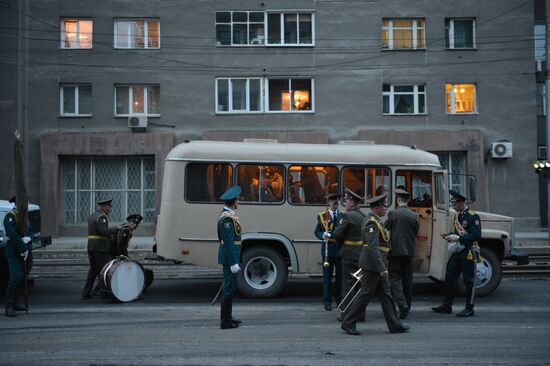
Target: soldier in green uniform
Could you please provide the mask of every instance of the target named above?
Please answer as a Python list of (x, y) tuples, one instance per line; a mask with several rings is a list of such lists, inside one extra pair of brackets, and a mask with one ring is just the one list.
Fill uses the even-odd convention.
[(399, 333), (406, 332), (409, 328), (401, 324), (398, 318), (395, 304), (391, 296), (387, 265), (387, 256), (390, 250), (389, 233), (385, 228), (381, 219), (386, 213), (386, 193), (365, 201), (372, 208), (368, 219), (364, 220), (362, 228), (362, 241), (359, 265), (362, 271), (361, 276), (361, 287), (357, 296), (346, 313), (340, 328), (350, 335), (361, 335), (356, 329), (356, 323), (360, 318), (373, 295), (378, 294), (388, 328), (393, 333)]
[(88, 217), (88, 241), (87, 248), (90, 267), (85, 285), (82, 292), (82, 297), (89, 300), (92, 296), (92, 290), (94, 282), (100, 273), (104, 265), (111, 260), (111, 248), (109, 236), (116, 235), (120, 227), (114, 226), (109, 227), (107, 216), (111, 210), (112, 206), (112, 199), (97, 202), (99, 209)]
[[(7, 288), (5, 310), (5, 315), (9, 317), (16, 317), (15, 311), (23, 311), (26, 309), (17, 305), (17, 298), (19, 289), (21, 284), (24, 279), (24, 267), (28, 252), (27, 244), (32, 240), (27, 236), (21, 236), (17, 229), (17, 212), (14, 207), (4, 218), (3, 222), (5, 234), (8, 238), (4, 252), (7, 260), (9, 271), (9, 279)], [(15, 204), (15, 196), (8, 201)]]
[(456, 212), (453, 218), (452, 227), (452, 232), (444, 237), (449, 243), (449, 250), (453, 253), (447, 265), (444, 292), (444, 300), (442, 305), (432, 308), (433, 312), (448, 314), (452, 313), (452, 307), (454, 296), (454, 288), (461, 274), (466, 288), (466, 304), (464, 310), (458, 313), (456, 317), (468, 317), (474, 315), (474, 285), (476, 274), (476, 265), (479, 254), (479, 248), (478, 243), (481, 239), (481, 230), (480, 217), (465, 204), (466, 198), (454, 190), (450, 190), (452, 206)]
[(335, 270), (335, 301), (338, 306), (342, 297), (342, 270), (341, 259), (338, 247), (335, 240), (332, 236), (341, 218), (341, 214), (338, 209), (340, 194), (332, 194), (327, 197), (328, 207), (317, 215), (317, 224), (314, 233), (317, 238), (323, 241), (321, 248), (321, 254), (323, 261), (323, 300), (325, 311), (332, 311), (331, 289), (333, 274)]
[(218, 254), (218, 263), (223, 266), (223, 277), (224, 277), (222, 293), (220, 324), (221, 329), (229, 329), (239, 327), (240, 320), (232, 318), (232, 312), (233, 296), (237, 278), (237, 275), (240, 270), (239, 264), (241, 251), (241, 229), (240, 220), (234, 211), (238, 209), (240, 195), (242, 191), (240, 186), (233, 186), (223, 193), (219, 200), (225, 201), (225, 206), (219, 215), (217, 221), (217, 231), (220, 244)]
[[(359, 204), (363, 198), (348, 188), (345, 188), (345, 192), (343, 200), (343, 204), (346, 209), (335, 231), (333, 236), (340, 250), (340, 254), (342, 259), (342, 263), (344, 280), (343, 296), (349, 292), (356, 280), (352, 274), (359, 270), (359, 257), (361, 253), (362, 243), (361, 231), (362, 223), (366, 216), (359, 208)], [(340, 307), (345, 308), (347, 304), (340, 304)], [(339, 319), (340, 321), (343, 317), (343, 314)], [(364, 320), (364, 311), (362, 318)]]
[(131, 214), (126, 219), (128, 224), (120, 229), (115, 237), (115, 241), (113, 249), (112, 257), (123, 256), (128, 257), (128, 248), (129, 242), (133, 235), (133, 232), (141, 222), (144, 218), (138, 214)]

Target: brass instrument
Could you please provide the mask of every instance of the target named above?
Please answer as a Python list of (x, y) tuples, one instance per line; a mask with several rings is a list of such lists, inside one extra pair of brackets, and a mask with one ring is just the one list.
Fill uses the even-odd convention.
[(330, 219), (326, 219), (330, 216), (329, 213), (328, 209), (327, 208), (325, 215), (325, 230), (326, 238), (324, 242), (325, 246), (324, 251), (324, 258), (323, 267), (325, 268), (329, 267), (330, 264), (328, 260), (328, 244), (330, 236), (328, 232), (328, 220)]
[[(357, 272), (352, 273), (352, 276), (356, 278), (356, 281), (341, 301), (337, 308), (339, 312), (343, 313), (347, 311), (350, 306), (358, 295), (360, 291), (357, 291), (349, 301), (347, 300), (353, 293), (358, 285), (360, 285), (361, 280), (363, 276), (362, 270), (361, 268), (356, 271)], [(343, 309), (341, 308), (345, 305)]]

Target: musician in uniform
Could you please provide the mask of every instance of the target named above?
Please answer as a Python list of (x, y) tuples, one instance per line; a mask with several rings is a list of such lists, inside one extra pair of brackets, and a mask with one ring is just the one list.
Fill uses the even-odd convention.
[[(126, 219), (128, 225), (121, 228), (117, 233), (115, 241), (113, 257), (122, 256), (128, 257), (128, 248), (129, 242), (133, 235), (133, 229), (134, 231), (143, 219), (142, 215), (136, 214), (131, 214)], [(129, 225), (132, 224), (133, 228)]]
[(85, 285), (82, 292), (82, 298), (87, 299), (92, 298), (92, 290), (95, 280), (100, 273), (104, 265), (111, 260), (111, 253), (110, 236), (116, 235), (120, 227), (114, 226), (109, 226), (107, 215), (109, 214), (112, 208), (112, 199), (109, 199), (97, 202), (99, 209), (88, 217), (88, 241), (87, 248), (90, 265)]
[(389, 233), (385, 228), (381, 219), (386, 213), (386, 194), (373, 197), (365, 202), (371, 207), (371, 212), (368, 218), (363, 223), (361, 252), (359, 260), (359, 265), (362, 271), (361, 276), (361, 287), (357, 296), (346, 313), (340, 328), (350, 335), (361, 335), (356, 329), (356, 323), (360, 318), (373, 295), (378, 294), (389, 331), (393, 333), (399, 333), (406, 332), (409, 328), (401, 324), (398, 318), (394, 302), (391, 296), (387, 265), (387, 256), (390, 250)]
[(444, 300), (442, 305), (432, 308), (433, 312), (448, 314), (452, 313), (452, 307), (454, 296), (454, 288), (461, 274), (466, 288), (466, 304), (464, 310), (458, 313), (456, 317), (468, 317), (474, 315), (474, 285), (476, 274), (476, 263), (479, 258), (479, 248), (478, 243), (481, 239), (481, 230), (480, 217), (465, 204), (466, 198), (454, 190), (450, 190), (452, 207), (456, 211), (453, 218), (451, 233), (444, 236), (449, 245), (449, 250), (453, 253), (447, 265), (444, 290)]
[(405, 319), (409, 312), (412, 300), (413, 270), (413, 261), (415, 250), (416, 238), (419, 228), (419, 216), (408, 207), (410, 195), (407, 191), (400, 189), (395, 190), (398, 208), (389, 212), (388, 217), (385, 223), (385, 227), (390, 231), (391, 250), (388, 257), (389, 280), (390, 280), (392, 296), (399, 309), (399, 319)]
[(229, 329), (238, 327), (241, 321), (232, 317), (232, 312), (233, 296), (237, 278), (237, 275), (240, 270), (239, 264), (241, 251), (241, 229), (240, 220), (234, 211), (238, 209), (241, 187), (237, 185), (230, 188), (221, 195), (220, 200), (225, 202), (225, 206), (219, 215), (217, 221), (217, 231), (220, 244), (218, 254), (218, 263), (223, 266), (223, 284), (221, 306), (220, 329)]
[(323, 241), (321, 248), (321, 254), (323, 261), (323, 300), (325, 311), (332, 311), (331, 291), (333, 274), (335, 271), (335, 301), (337, 305), (340, 303), (342, 294), (342, 270), (341, 259), (338, 247), (335, 240), (332, 236), (341, 218), (341, 214), (338, 209), (340, 194), (332, 194), (327, 197), (328, 207), (317, 215), (317, 224), (314, 233), (317, 238)]
[[(345, 188), (345, 192), (343, 200), (343, 204), (346, 210), (337, 226), (333, 236), (339, 248), (342, 261), (342, 266), (344, 281), (343, 295), (347, 294), (353, 286), (355, 279), (352, 275), (359, 269), (359, 258), (362, 246), (361, 231), (362, 223), (366, 216), (358, 206), (363, 198), (348, 188)], [(361, 318), (364, 320), (364, 311)], [(340, 321), (343, 317), (342, 315), (339, 319)], [(339, 305), (345, 307), (345, 304)]]
[[(5, 215), (3, 222), (5, 233), (8, 239), (4, 251), (7, 260), (9, 271), (9, 277), (6, 294), (5, 315), (8, 317), (16, 317), (15, 311), (22, 311), (27, 310), (17, 304), (18, 291), (24, 279), (24, 272), (25, 261), (28, 255), (28, 249), (27, 244), (31, 241), (30, 237), (20, 235), (17, 229), (17, 212), (15, 207)], [(14, 196), (8, 201), (11, 203), (17, 203)]]

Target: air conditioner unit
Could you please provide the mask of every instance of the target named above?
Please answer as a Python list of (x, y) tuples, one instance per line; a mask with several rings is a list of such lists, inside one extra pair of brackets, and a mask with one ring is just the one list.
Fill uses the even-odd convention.
[(130, 116), (128, 119), (128, 127), (131, 128), (146, 128), (148, 125), (148, 120), (147, 116)]
[(490, 149), (491, 158), (496, 159), (500, 159), (511, 158), (513, 155), (513, 144), (510, 142), (493, 142), (491, 145), (491, 151)]

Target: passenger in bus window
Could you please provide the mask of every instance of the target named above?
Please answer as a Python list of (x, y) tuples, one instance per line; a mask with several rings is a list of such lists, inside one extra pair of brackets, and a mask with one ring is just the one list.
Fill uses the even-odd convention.
[(321, 184), (315, 166), (303, 166), (301, 176), (302, 186), (304, 190), (305, 198), (305, 203), (324, 203), (325, 192)]
[(218, 263), (223, 266), (223, 274), (224, 280), (222, 286), (222, 297), (220, 314), (220, 325), (221, 329), (229, 329), (238, 327), (241, 321), (232, 317), (233, 296), (237, 278), (237, 273), (241, 270), (239, 265), (241, 250), (241, 227), (240, 220), (234, 211), (238, 209), (239, 202), (239, 198), (242, 192), (241, 187), (237, 185), (232, 187), (221, 195), (220, 200), (225, 202), (225, 206), (218, 217), (217, 224), (217, 231), (220, 244), (218, 252)]

